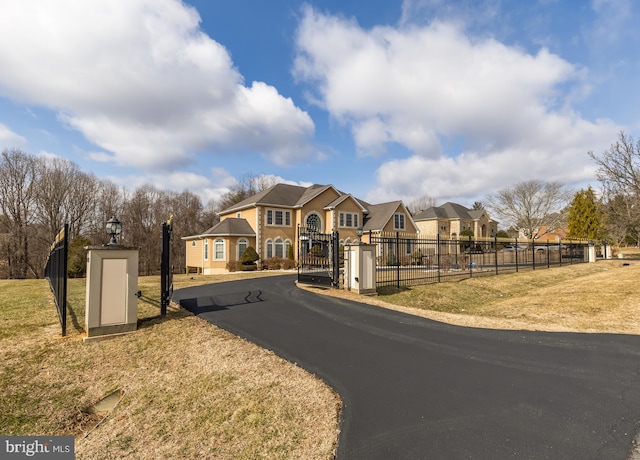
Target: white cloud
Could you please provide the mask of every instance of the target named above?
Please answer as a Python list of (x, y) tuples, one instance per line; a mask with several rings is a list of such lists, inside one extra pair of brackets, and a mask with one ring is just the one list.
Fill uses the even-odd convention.
[[(588, 121), (571, 108), (572, 97), (588, 90), (583, 83), (586, 71), (543, 48), (533, 54), (490, 38), (472, 37), (456, 23), (436, 20), (425, 26), (375, 27), (366, 31), (354, 21), (323, 14), (306, 7), (296, 38), (297, 51), (294, 72), (298, 79), (316, 86), (315, 99), (337, 120), (350, 128), (358, 151), (363, 154), (380, 155), (394, 144), (405, 147), (413, 156), (401, 160), (391, 159), (379, 167), (376, 186), (367, 197), (373, 201), (402, 198), (409, 199), (426, 194), (436, 197), (475, 197), (493, 192), (496, 188), (531, 178), (576, 183), (593, 179), (593, 171), (585, 152), (606, 147), (621, 128), (606, 120)], [(406, 1), (406, 11), (413, 5)]]
[(112, 160), (119, 164), (146, 167), (167, 167), (190, 161), (194, 151), (235, 152), (258, 152), (279, 165), (308, 159), (314, 152), (308, 144), (315, 129), (311, 118), (271, 86), (257, 81), (246, 87), (226, 49), (201, 31), (197, 11), (177, 0), (97, 0), (89, 2), (74, 0), (16, 2), (1, 0), (0, 41), (16, 45), (4, 47), (0, 55), (0, 95), (28, 104), (47, 107), (58, 111), (61, 120), (109, 153)]
[(26, 146), (27, 142), (25, 138), (19, 135), (12, 131), (4, 124), (0, 123), (0, 150), (17, 148), (21, 148)]

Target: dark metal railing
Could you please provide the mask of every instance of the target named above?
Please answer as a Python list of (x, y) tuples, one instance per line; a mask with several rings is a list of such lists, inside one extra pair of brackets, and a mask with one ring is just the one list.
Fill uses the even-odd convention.
[(161, 315), (165, 316), (167, 312), (167, 308), (170, 302), (173, 291), (173, 271), (170, 262), (170, 258), (172, 227), (172, 221), (173, 217), (172, 215), (168, 221), (162, 223), (162, 236), (161, 259)]
[(582, 240), (565, 240), (558, 242), (540, 242), (535, 240), (461, 237), (456, 239), (442, 238), (425, 238), (416, 234), (390, 233), (369, 233), (370, 242), (377, 245), (377, 287), (388, 286), (398, 287), (458, 280), (480, 276), (493, 275), (586, 262), (585, 249), (589, 243)]
[(68, 224), (65, 224), (56, 237), (50, 248), (50, 253), (45, 268), (45, 277), (49, 282), (50, 287), (54, 295), (54, 299), (62, 329), (62, 336), (66, 336), (67, 302), (67, 271), (68, 249)]
[(339, 237), (338, 232), (334, 232), (326, 234), (318, 232), (317, 229), (299, 226), (298, 229), (298, 282), (316, 284), (338, 287), (339, 283), (340, 270), (340, 260)]

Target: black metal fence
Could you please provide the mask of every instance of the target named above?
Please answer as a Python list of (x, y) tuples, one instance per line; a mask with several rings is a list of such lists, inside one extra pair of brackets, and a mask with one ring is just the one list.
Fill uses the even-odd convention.
[(582, 240), (564, 240), (556, 243), (517, 239), (483, 238), (463, 237), (459, 239), (429, 238), (422, 238), (414, 234), (395, 233), (369, 234), (371, 243), (378, 245), (377, 268), (377, 287), (388, 286), (398, 287), (458, 280), (480, 276), (492, 275), (581, 263), (588, 261), (585, 249), (590, 243)]
[(171, 246), (172, 224), (173, 217), (172, 215), (168, 221), (162, 223), (162, 234), (161, 257), (161, 315), (165, 316), (167, 312), (167, 306), (169, 305), (173, 291), (173, 270), (170, 261)]
[(45, 277), (49, 282), (50, 287), (53, 293), (62, 331), (62, 336), (66, 336), (67, 302), (67, 271), (68, 249), (68, 224), (65, 224), (62, 230), (59, 232), (51, 246), (50, 253), (45, 268)]
[(315, 228), (302, 227), (298, 227), (298, 281), (302, 283), (316, 284), (337, 287), (339, 284), (340, 266), (339, 234), (335, 232), (329, 234), (319, 233)]

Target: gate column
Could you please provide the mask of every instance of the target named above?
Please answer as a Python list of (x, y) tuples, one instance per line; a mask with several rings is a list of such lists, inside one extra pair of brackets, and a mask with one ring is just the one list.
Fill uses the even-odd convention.
[(345, 281), (344, 285), (345, 289), (353, 291), (359, 294), (366, 294), (364, 295), (376, 294), (376, 245), (368, 244), (360, 244), (356, 245), (349, 245), (345, 246), (344, 257)]

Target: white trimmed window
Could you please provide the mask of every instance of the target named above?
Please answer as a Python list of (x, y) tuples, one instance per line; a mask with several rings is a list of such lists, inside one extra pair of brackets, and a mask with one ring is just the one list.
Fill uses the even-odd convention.
[(291, 211), (276, 210), (272, 209), (267, 209), (266, 214), (266, 219), (267, 225), (274, 226), (291, 226)]
[(280, 238), (276, 238), (275, 241), (275, 256), (281, 258), (285, 257), (284, 256), (284, 247), (283, 240)]
[(348, 228), (357, 228), (359, 224), (359, 213), (353, 213), (339, 212), (339, 227)]
[(214, 260), (223, 260), (225, 259), (224, 254), (224, 240), (222, 239), (216, 239), (214, 243)]
[(265, 244), (266, 244), (266, 258), (268, 259), (273, 257), (273, 241), (270, 239), (268, 239)]
[(314, 230), (319, 231), (323, 228), (322, 227), (321, 219), (319, 215), (315, 213), (312, 213), (307, 216), (305, 223), (307, 228), (312, 229), (316, 229)]
[(394, 216), (394, 229), (397, 230), (405, 230), (405, 215), (402, 213), (396, 213)]
[(206, 238), (204, 241), (203, 249), (204, 259), (205, 261), (209, 260), (209, 242)]
[(238, 249), (237, 257), (238, 261), (242, 255), (247, 248), (248, 247), (248, 243), (246, 239), (239, 239), (237, 243), (237, 251)]

